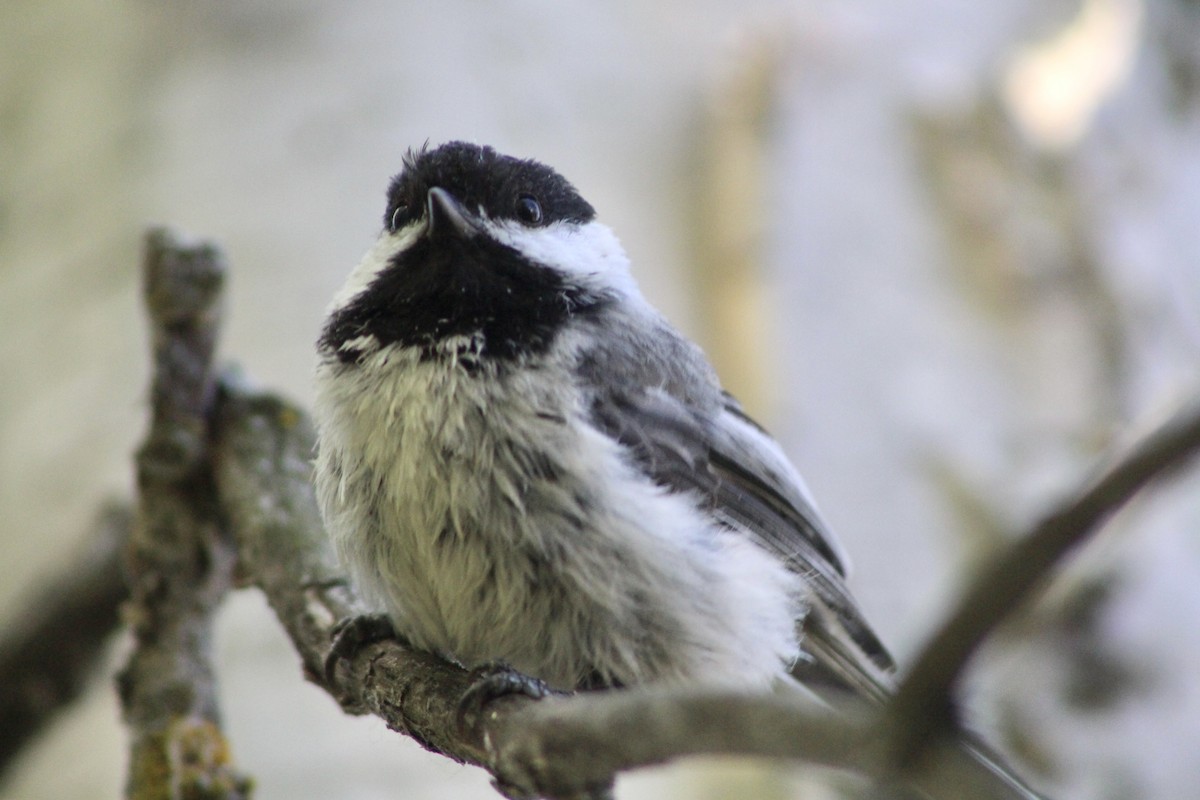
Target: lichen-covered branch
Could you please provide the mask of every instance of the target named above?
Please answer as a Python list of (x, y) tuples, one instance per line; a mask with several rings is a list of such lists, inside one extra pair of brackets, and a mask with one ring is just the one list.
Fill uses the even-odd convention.
[(248, 796), (248, 782), (233, 771), (226, 742), (221, 732), (210, 655), (213, 613), (233, 583), (234, 551), (225, 538), (209, 464), (209, 425), (215, 394), (212, 360), (218, 327), (220, 292), (226, 269), (213, 246), (184, 244), (164, 230), (149, 233), (144, 268), (145, 299), (151, 322), (154, 367), (150, 431), (137, 455), (138, 504), (133, 531), (124, 557), (130, 598), (124, 613), (135, 639), (134, 649), (118, 680), (124, 716), (131, 733), (131, 756), (126, 793), (135, 800), (181, 797), (235, 800)]
[(1065, 556), (1093, 535), (1106, 520), (1149, 483), (1178, 469), (1200, 451), (1200, 404), (1192, 404), (1172, 417), (1104, 469), (988, 566), (972, 581), (960, 603), (922, 650), (890, 705), (899, 760), (909, 759), (953, 723), (953, 693), (971, 655), (993, 630), (1047, 581), (1050, 574)]
[(48, 577), (14, 614), (8, 615), (13, 622), (0, 641), (0, 763), (0, 778), (16, 754), (61, 708), (77, 698), (102, 658), (105, 645), (118, 625), (120, 605), (127, 595), (118, 563), (132, 525), (132, 513), (128, 507), (114, 504), (104, 507), (79, 551), (59, 574)]

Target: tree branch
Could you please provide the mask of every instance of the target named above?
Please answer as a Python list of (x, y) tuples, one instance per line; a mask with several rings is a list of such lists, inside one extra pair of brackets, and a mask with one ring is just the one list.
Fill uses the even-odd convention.
[(232, 584), (234, 553), (224, 538), (209, 466), (209, 423), (215, 386), (211, 364), (219, 319), (219, 302), (225, 271), (222, 259), (213, 246), (184, 244), (164, 230), (148, 234), (144, 270), (145, 301), (151, 318), (154, 367), (151, 426), (137, 457), (137, 479), (140, 496), (134, 529), (125, 556), (130, 598), (125, 615), (135, 636), (135, 648), (117, 680), (125, 719), (131, 733), (131, 759), (126, 794), (135, 800), (182, 796), (209, 799), (236, 800), (248, 796), (249, 782), (232, 771), (227, 743), (221, 733), (210, 656), (213, 614)]
[(953, 692), (971, 656), (994, 628), (1045, 582), (1052, 569), (1071, 551), (1092, 536), (1105, 521), (1146, 485), (1176, 470), (1200, 451), (1200, 403), (1182, 410), (1078, 490), (1072, 498), (1043, 519), (1032, 531), (991, 562), (970, 585), (957, 607), (921, 651), (889, 706), (897, 747), (895, 755), (898, 762), (907, 762), (937, 736), (938, 729), (954, 726)]
[(127, 506), (112, 504), (103, 508), (76, 556), (62, 572), (42, 582), (39, 589), (11, 616), (13, 624), (0, 641), (0, 738), (0, 779), (19, 750), (46, 725), (58, 710), (77, 698), (102, 658), (104, 647), (119, 622), (118, 608), (127, 595), (120, 569), (120, 554), (132, 527), (132, 513)]

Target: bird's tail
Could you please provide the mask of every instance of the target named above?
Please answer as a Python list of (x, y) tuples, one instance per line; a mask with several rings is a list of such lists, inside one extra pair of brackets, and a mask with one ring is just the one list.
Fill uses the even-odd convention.
[[(865, 654), (860, 636), (854, 636), (831, 611), (817, 603), (806, 621), (802, 646), (807, 657), (793, 665), (792, 676), (832, 705), (855, 699), (877, 706), (885, 705), (896, 689), (889, 662)], [(930, 800), (1046, 800), (1045, 796), (1035, 791), (1022, 779), (1000, 754), (970, 731), (960, 731), (957, 735), (931, 747), (926, 763), (906, 776), (906, 782)]]
[(917, 772), (912, 779), (912, 784), (922, 795), (931, 799), (953, 798), (964, 800), (1047, 800), (1046, 796), (1036, 791), (1017, 775), (1002, 756), (969, 732), (963, 731), (955, 738), (931, 749), (928, 768)]

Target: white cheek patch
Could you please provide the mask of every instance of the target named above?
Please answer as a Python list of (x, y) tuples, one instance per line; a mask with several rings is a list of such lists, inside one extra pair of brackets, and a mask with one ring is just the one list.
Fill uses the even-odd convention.
[[(558, 222), (539, 228), (528, 228), (516, 222), (481, 219), (480, 223), (487, 236), (518, 251), (533, 261), (556, 270), (581, 287), (602, 292), (614, 292), (641, 306), (645, 301), (630, 273), (629, 261), (617, 238), (607, 226), (597, 222), (581, 224)], [(345, 308), (366, 290), (377, 276), (391, 265), (397, 255), (410, 247), (426, 232), (425, 221), (417, 221), (396, 233), (384, 232), (351, 273), (328, 307), (327, 315)]]
[(348, 305), (365, 290), (380, 272), (389, 266), (392, 260), (396, 255), (412, 246), (424, 232), (424, 222), (415, 222), (395, 233), (384, 231), (373, 246), (364, 256), (343, 285), (334, 296), (327, 310), (327, 314), (340, 310)]
[(504, 221), (484, 221), (484, 227), (495, 240), (513, 248), (534, 261), (559, 271), (584, 287), (617, 292), (632, 299), (641, 300), (641, 295), (630, 273), (629, 260), (615, 235), (607, 226), (597, 222), (582, 224), (556, 222), (540, 228), (528, 228), (516, 222)]

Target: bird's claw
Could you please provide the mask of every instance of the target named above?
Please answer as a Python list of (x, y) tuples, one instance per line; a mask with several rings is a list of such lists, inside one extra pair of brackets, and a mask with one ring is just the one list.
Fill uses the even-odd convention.
[(333, 686), (337, 666), (340, 661), (351, 659), (366, 646), (382, 640), (396, 638), (396, 634), (389, 617), (384, 614), (366, 614), (343, 619), (337, 623), (331, 634), (332, 644), (324, 662), (324, 678), (327, 685)]
[(458, 721), (461, 729), (468, 730), (474, 729), (486, 711), (487, 706), (499, 698), (512, 695), (521, 695), (537, 700), (557, 693), (542, 681), (519, 672), (503, 662), (490, 662), (473, 669), (470, 674), (472, 682), (460, 700), (458, 707)]

